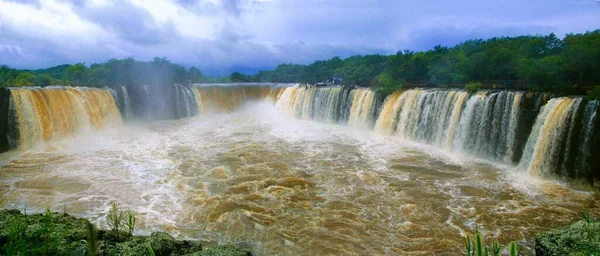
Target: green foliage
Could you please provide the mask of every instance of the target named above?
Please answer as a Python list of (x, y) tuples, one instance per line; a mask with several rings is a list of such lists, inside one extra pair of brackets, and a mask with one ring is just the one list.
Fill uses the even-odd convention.
[(10, 224), (7, 243), (5, 244), (3, 248), (7, 255), (26, 255), (27, 251), (27, 245), (25, 239), (25, 233), (27, 228), (27, 224), (21, 221), (17, 221)]
[(176, 240), (168, 234), (156, 231), (149, 236), (133, 236), (120, 240), (115, 238), (110, 231), (97, 231), (89, 221), (60, 213), (52, 213), (48, 211), (43, 214), (34, 214), (26, 216), (15, 210), (0, 210), (0, 255), (75, 255), (79, 256), (88, 255), (214, 255), (249, 255), (249, 249), (235, 246), (218, 246), (205, 248), (198, 242)]
[(151, 256), (156, 256), (155, 252), (154, 251), (154, 250), (150, 244), (147, 244), (147, 248), (150, 255)]
[(243, 73), (237, 72), (235, 72), (230, 75), (230, 77), (232, 82), (251, 82), (252, 80), (252, 78), (250, 76), (242, 74)]
[(591, 99), (596, 100), (600, 100), (600, 85), (596, 85), (598, 86), (594, 86), (594, 88), (592, 90), (588, 91), (588, 95)]
[(120, 233), (119, 232), (124, 230), (129, 234), (127, 235), (132, 235), (134, 231), (136, 222), (136, 217), (134, 213), (130, 211), (124, 211), (119, 209), (117, 204), (113, 202), (110, 209), (106, 212), (106, 222), (109, 228), (113, 233), (116, 237), (118, 241)]
[[(481, 234), (478, 230), (476, 233), (476, 237), (474, 241), (472, 241), (468, 233), (465, 238), (465, 244), (467, 256), (490, 256), (490, 247), (485, 245), (482, 238)], [(491, 255), (496, 256), (500, 255), (502, 247), (497, 241), (493, 241), (492, 244)], [(517, 246), (514, 241), (509, 244), (509, 255), (514, 256), (518, 255), (517, 250)]]
[(93, 224), (86, 220), (87, 234), (87, 239), (86, 243), (87, 247), (87, 252), (88, 256), (94, 256), (98, 254), (98, 247), (99, 245), (97, 237), (97, 233), (96, 229)]
[(545, 91), (560, 89), (566, 89), (572, 92), (572, 86), (576, 84), (583, 85), (600, 82), (600, 38), (600, 29), (582, 34), (569, 34), (562, 40), (551, 34), (544, 36), (499, 37), (486, 40), (469, 40), (453, 47), (436, 46), (431, 50), (420, 52), (404, 50), (388, 56), (376, 55), (362, 55), (341, 59), (337, 57), (327, 60), (320, 60), (308, 65), (283, 64), (271, 71), (261, 71), (250, 77), (251, 81), (314, 83), (329, 80), (333, 77), (341, 77), (347, 85), (376, 86), (387, 79), (382, 79), (381, 75), (391, 76), (392, 81), (404, 81), (408, 83), (442, 85), (452, 85), (463, 84), (468, 81), (481, 81), (488, 85), (501, 83), (510, 88), (513, 82), (518, 81)]
[(470, 82), (466, 84), (464, 88), (467, 92), (471, 93), (475, 93), (482, 88), (482, 84), (478, 82)]
[(124, 220), (124, 224), (127, 229), (127, 232), (131, 235), (133, 234), (135, 227), (136, 222), (136, 218), (135, 214), (129, 211), (128, 210), (125, 214), (126, 219)]
[(394, 81), (392, 77), (389, 73), (385, 72), (379, 75), (375, 78), (375, 82), (374, 89), (385, 94), (389, 94), (395, 91), (401, 90), (403, 86), (403, 81)]
[(33, 70), (19, 70), (13, 69), (7, 66), (0, 66), (0, 86), (38, 86), (63, 85), (100, 87), (107, 86), (140, 84), (159, 85), (172, 84), (174, 83), (183, 84), (204, 82), (209, 81), (198, 68), (192, 67), (186, 70), (185, 68), (177, 64), (172, 63), (165, 58), (155, 58), (150, 62), (137, 61), (132, 58), (120, 59), (111, 59), (103, 63), (95, 63), (88, 66), (84, 63), (79, 63), (72, 65), (61, 65), (45, 69)]
[(600, 83), (600, 29), (582, 34), (570, 34), (561, 40), (553, 34), (542, 36), (497, 37), (484, 40), (469, 40), (452, 47), (435, 46), (432, 50), (417, 52), (405, 50), (386, 56), (377, 54), (352, 56), (344, 59), (337, 57), (326, 60), (318, 60), (308, 65), (282, 64), (269, 71), (260, 71), (254, 75), (250, 75), (234, 72), (230, 76), (207, 78), (196, 67), (185, 68), (166, 59), (157, 57), (150, 61), (137, 61), (133, 58), (111, 59), (103, 63), (92, 64), (88, 67), (83, 62), (72, 65), (62, 65), (40, 70), (19, 70), (0, 65), (0, 86), (42, 86), (56, 84), (100, 87), (105, 86), (149, 84), (147, 85), (184, 84), (206, 82), (258, 82), (313, 83), (329, 81), (334, 77), (341, 77), (345, 85), (373, 86), (385, 91), (398, 89), (388, 85), (413, 84), (423, 84), (443, 86), (463, 84), (468, 81), (481, 81), (483, 85), (502, 84), (509, 88), (513, 82), (519, 82), (541, 91), (558, 90), (562, 93), (573, 93), (573, 85), (586, 86)]
[(518, 251), (516, 242), (512, 241), (509, 246), (510, 246), (509, 253), (510, 256), (514, 256), (518, 255)]

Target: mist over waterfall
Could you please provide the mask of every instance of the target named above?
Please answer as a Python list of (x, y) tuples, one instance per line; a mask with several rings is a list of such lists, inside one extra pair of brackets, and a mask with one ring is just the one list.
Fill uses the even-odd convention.
[(248, 101), (271, 100), (278, 111), (295, 118), (347, 125), (353, 127), (372, 129), (379, 134), (430, 145), (452, 152), (476, 156), (481, 158), (515, 166), (533, 175), (542, 176), (553, 174), (570, 177), (592, 179), (598, 175), (592, 163), (598, 135), (598, 101), (588, 101), (580, 97), (551, 98), (548, 94), (516, 91), (482, 91), (472, 94), (462, 90), (450, 89), (412, 89), (395, 92), (386, 96), (365, 88), (321, 87), (263, 84), (226, 86), (222, 85), (206, 84), (194, 86), (175, 85), (168, 87), (137, 86), (133, 87), (120, 86), (113, 89), (99, 89), (60, 87), (36, 88), (8, 88), (10, 104), (8, 109), (9, 117), (3, 126), (6, 131), (7, 144), (10, 148), (29, 147), (38, 142), (66, 136), (91, 129), (100, 129), (107, 125), (120, 124), (121, 118), (127, 121), (140, 120), (152, 121), (185, 118), (210, 113), (237, 111)]
[[(335, 86), (319, 87), (295, 84), (175, 84), (170, 86), (130, 85), (99, 89), (57, 86), (0, 89), (0, 149), (8, 152), (0, 155), (0, 186), (14, 209), (26, 205), (34, 209), (69, 209), (69, 213), (102, 221), (106, 210), (114, 201), (139, 214), (145, 230), (170, 230), (184, 239), (211, 238), (225, 243), (247, 241), (258, 256), (297, 251), (307, 255), (337, 254), (354, 255), (403, 254), (407, 252), (421, 252), (424, 246), (436, 252), (462, 253), (463, 239), (457, 231), (473, 229), (473, 222), (482, 230), (502, 230), (496, 239), (546, 230), (549, 222), (565, 224), (578, 217), (573, 209), (587, 209), (595, 196), (565, 186), (563, 181), (573, 179), (584, 184), (600, 179), (600, 128), (598, 115), (600, 102), (583, 97), (558, 97), (545, 93), (504, 90), (483, 90), (473, 93), (457, 89), (413, 88), (386, 94), (367, 88)], [(438, 243), (429, 230), (449, 235), (446, 243)], [(509, 216), (510, 222), (497, 222)]]

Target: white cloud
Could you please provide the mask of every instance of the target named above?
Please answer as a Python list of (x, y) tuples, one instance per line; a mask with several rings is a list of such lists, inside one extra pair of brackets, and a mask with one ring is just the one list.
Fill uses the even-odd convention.
[(473, 0), (432, 1), (424, 2), (372, 0), (304, 0), (300, 1), (284, 0), (112, 0), (73, 0), (69, 2), (54, 0), (44, 0), (23, 2), (0, 0), (0, 63), (23, 68), (36, 68), (65, 63), (86, 62), (99, 62), (111, 58), (135, 57), (139, 59), (149, 59), (155, 56), (163, 56), (181, 64), (198, 66), (204, 70), (228, 71), (233, 67), (272, 67), (281, 62), (305, 63), (338, 55), (345, 56), (370, 53), (390, 53), (402, 49), (427, 49), (436, 44), (454, 44), (470, 38), (525, 34), (582, 32), (600, 27), (600, 6), (593, 0), (564, 1), (560, 0), (505, 1)]

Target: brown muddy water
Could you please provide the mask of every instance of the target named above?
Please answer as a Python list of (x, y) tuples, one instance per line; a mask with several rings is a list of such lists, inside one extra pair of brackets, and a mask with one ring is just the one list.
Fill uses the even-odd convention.
[(256, 255), (402, 255), (461, 254), (464, 250), (464, 235), (478, 228), (485, 236), (506, 243), (514, 239), (526, 250), (539, 232), (577, 220), (582, 209), (600, 214), (599, 195), (587, 191), (574, 189), (563, 182), (534, 178), (511, 167), (478, 160), (358, 128), (293, 119), (277, 111), (272, 102), (249, 103), (234, 113), (204, 115), (183, 120), (159, 122), (148, 125), (121, 126), (68, 139), (56, 140), (24, 150), (13, 151), (0, 155), (0, 186), (8, 202), (4, 208), (26, 208), (28, 212), (41, 212), (46, 208), (92, 219), (101, 225), (111, 201), (139, 215), (138, 234), (165, 230), (180, 238), (248, 243)]

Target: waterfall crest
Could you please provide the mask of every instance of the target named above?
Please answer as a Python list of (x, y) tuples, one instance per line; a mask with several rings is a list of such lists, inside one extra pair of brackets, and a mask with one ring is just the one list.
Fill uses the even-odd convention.
[(29, 88), (25, 89), (17, 88), (10, 88), (11, 97), (10, 110), (12, 123), (9, 127), (9, 134), (16, 135), (9, 138), (12, 147), (24, 147), (31, 146), (40, 141), (47, 141), (53, 138), (60, 137), (91, 129), (99, 129), (108, 125), (121, 123), (121, 117), (113, 96), (108, 89), (75, 88), (65, 87), (50, 87), (46, 88)]

